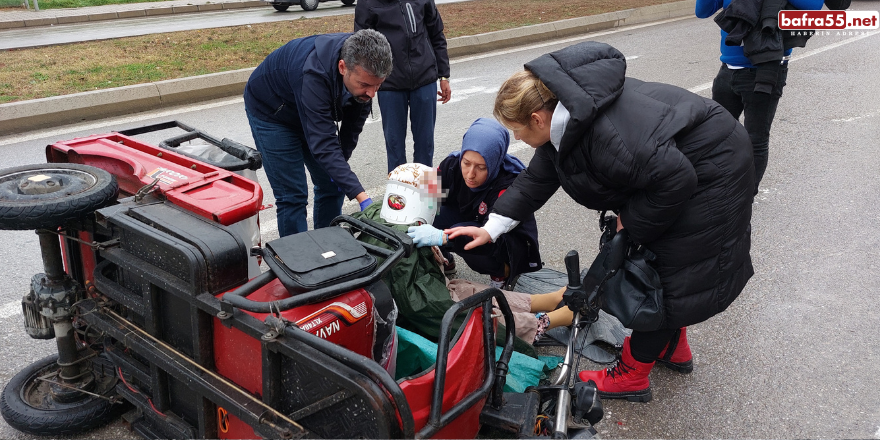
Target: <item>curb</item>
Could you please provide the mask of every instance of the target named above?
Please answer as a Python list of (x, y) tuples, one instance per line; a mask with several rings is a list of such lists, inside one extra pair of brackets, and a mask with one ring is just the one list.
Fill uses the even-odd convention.
[(105, 12), (77, 15), (47, 17), (0, 22), (0, 30), (18, 28), (48, 26), (52, 25), (78, 23), (141, 17), (174, 14), (211, 11), (258, 7), (264, 7), (268, 4), (259, 0), (247, 0), (225, 3), (217, 3), (150, 8), (115, 12)]
[[(156, 82), (4, 104), (0, 104), (0, 136), (107, 117), (162, 108), (175, 105), (239, 95), (243, 93), (245, 85), (255, 67), (225, 72)], [(621, 11), (469, 36), (448, 39), (448, 49), (450, 57), (459, 57), (526, 44), (545, 41), (624, 26), (692, 15), (696, 0), (685, 0), (676, 2)]]

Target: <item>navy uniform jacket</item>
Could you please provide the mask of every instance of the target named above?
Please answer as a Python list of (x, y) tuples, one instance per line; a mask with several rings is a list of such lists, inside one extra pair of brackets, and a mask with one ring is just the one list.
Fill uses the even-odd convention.
[(366, 119), (371, 109), (371, 103), (361, 104), (354, 100), (344, 86), (338, 67), (342, 45), (351, 33), (338, 33), (312, 36), (293, 40), (271, 53), (252, 73), (245, 88), (244, 99), (247, 112), (252, 116), (265, 121), (285, 125), (302, 133), (312, 154), (339, 187), (350, 199), (365, 190), (347, 163), (356, 145)]

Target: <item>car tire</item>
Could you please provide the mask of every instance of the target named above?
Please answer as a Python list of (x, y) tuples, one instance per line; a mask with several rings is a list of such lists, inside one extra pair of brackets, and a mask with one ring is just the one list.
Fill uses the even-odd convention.
[(312, 11), (318, 8), (319, 0), (300, 0), (300, 5), (303, 10), (308, 11)]
[[(118, 187), (115, 177), (105, 170), (87, 165), (73, 164), (42, 164), (16, 167), (0, 170), (0, 230), (54, 229), (68, 221), (79, 218), (114, 201), (118, 192)], [(52, 189), (47, 189), (45, 193), (29, 194), (24, 193), (21, 184), (47, 185), (52, 182)]]
[[(89, 395), (80, 400), (68, 403), (59, 403), (53, 399), (47, 382), (36, 380), (58, 369), (57, 354), (42, 359), (28, 366), (13, 377), (7, 384), (0, 395), (0, 413), (9, 425), (18, 430), (32, 435), (45, 436), (67, 436), (76, 434), (103, 426), (119, 416), (128, 406), (123, 403), (113, 403), (107, 399)], [(115, 394), (116, 379), (115, 375), (96, 377), (96, 394), (107, 397)], [(100, 370), (112, 372), (112, 368)], [(100, 361), (101, 357), (92, 360)]]
[(287, 11), (290, 5), (288, 4), (274, 4), (272, 5), (276, 11), (283, 12)]
[(342, 0), (343, 5), (348, 6), (350, 6), (354, 4), (356, 0)]

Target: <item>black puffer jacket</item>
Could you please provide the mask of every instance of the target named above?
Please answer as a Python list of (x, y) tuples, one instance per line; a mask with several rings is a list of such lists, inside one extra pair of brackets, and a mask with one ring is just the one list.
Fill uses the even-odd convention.
[(668, 329), (696, 324), (726, 309), (739, 294), (753, 273), (750, 255), (750, 223), (754, 173), (750, 139), (744, 128), (717, 103), (677, 87), (625, 78), (625, 56), (609, 45), (587, 41), (538, 58), (525, 65), (553, 91), (572, 115), (557, 152), (550, 142), (538, 148), (528, 167), (495, 204), (495, 212), (514, 219), (539, 209), (560, 186), (578, 203), (591, 209), (618, 211), (632, 238), (658, 255), (655, 264), (663, 282)]
[(433, 0), (358, 0), (355, 12), (355, 31), (366, 28), (378, 31), (386, 37), (392, 49), (393, 61), (393, 71), (379, 89), (384, 91), (413, 90), (436, 81), (441, 77), (450, 77), (450, 68), (443, 22)]

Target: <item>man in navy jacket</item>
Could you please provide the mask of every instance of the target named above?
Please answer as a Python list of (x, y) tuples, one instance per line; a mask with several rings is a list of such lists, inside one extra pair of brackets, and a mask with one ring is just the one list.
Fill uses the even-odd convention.
[(308, 230), (306, 212), (308, 189), (304, 166), (308, 169), (315, 191), (313, 214), (314, 229), (325, 227), (339, 213), (345, 196), (358, 201), (362, 209), (370, 204), (371, 200), (347, 162), (353, 151), (371, 108), (371, 100), (392, 68), (391, 48), (383, 35), (370, 29), (351, 34), (346, 33), (319, 35), (293, 40), (271, 53), (253, 72), (245, 88), (244, 96), (245, 108), (256, 146), (263, 156), (263, 164), (276, 200), (279, 236), (284, 236)]

